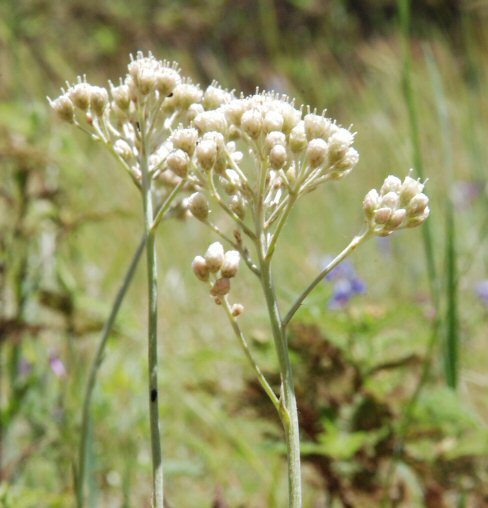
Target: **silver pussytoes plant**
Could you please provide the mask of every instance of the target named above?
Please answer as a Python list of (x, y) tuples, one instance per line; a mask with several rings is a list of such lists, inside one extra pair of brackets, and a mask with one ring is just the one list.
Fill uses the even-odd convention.
[(144, 222), (144, 233), (114, 302), (112, 310), (104, 328), (88, 379), (83, 409), (76, 487), (77, 506), (83, 507), (86, 472), (87, 438), (90, 421), (90, 405), (98, 370), (101, 364), (109, 334), (142, 252), (145, 248), (147, 263), (148, 301), (148, 387), (153, 476), (152, 503), (155, 508), (163, 508), (164, 499), (162, 457), (158, 408), (158, 343), (157, 339), (158, 297), (155, 233), (158, 226), (171, 209), (179, 211), (175, 201), (180, 191), (194, 190), (187, 176), (191, 158), (197, 142), (198, 132), (195, 128), (186, 128), (194, 118), (206, 109), (217, 108), (231, 97), (214, 83), (204, 90), (181, 75), (178, 65), (138, 53), (129, 63), (127, 75), (118, 84), (101, 87), (89, 84), (84, 77), (71, 84), (54, 100), (49, 99), (50, 104), (61, 120), (73, 124), (105, 147), (116, 159), (140, 191)]
[[(119, 85), (107, 89), (91, 86), (82, 78), (50, 103), (61, 119), (74, 124), (105, 145), (121, 164), (141, 191), (145, 228), (142, 246), (146, 247), (149, 295), (149, 388), (153, 477), (153, 506), (163, 507), (162, 461), (157, 408), (157, 277), (154, 238), (155, 229), (181, 190), (192, 193), (185, 201), (186, 209), (230, 246), (228, 250), (217, 240), (192, 261), (192, 269), (197, 278), (208, 285), (209, 294), (224, 311), (262, 387), (276, 409), (284, 429), (288, 461), (289, 507), (300, 508), (302, 503), (298, 413), (288, 348), (287, 327), (307, 296), (324, 277), (371, 235), (386, 236), (399, 229), (420, 225), (429, 215), (428, 199), (423, 193), (423, 184), (407, 175), (404, 182), (390, 175), (379, 191), (371, 190), (364, 199), (365, 227), (316, 277), (297, 297), (285, 314), (280, 310), (273, 277), (273, 259), (280, 235), (292, 210), (300, 199), (329, 181), (341, 179), (352, 171), (360, 157), (353, 146), (354, 134), (323, 115), (296, 107), (288, 97), (271, 93), (257, 93), (249, 97), (238, 97), (213, 83), (204, 91), (182, 77), (177, 66), (138, 54), (129, 65), (129, 73)], [(258, 279), (265, 299), (281, 377), (279, 393), (275, 393), (256, 362), (238, 319), (245, 309), (241, 303), (230, 301), (231, 283), (238, 273), (241, 259)], [(107, 336), (141, 251), (141, 246), (136, 253), (103, 333), (89, 380), (84, 410), (77, 491), (79, 507), (83, 504), (84, 463), (90, 399)], [(231, 233), (221, 230), (213, 216), (218, 209), (234, 223)]]
[[(324, 277), (371, 235), (387, 236), (398, 229), (420, 225), (429, 215), (428, 198), (422, 193), (423, 184), (407, 175), (403, 182), (393, 175), (387, 178), (379, 191), (371, 190), (364, 198), (365, 228), (298, 296), (286, 314), (282, 314), (276, 294), (272, 263), (280, 235), (291, 212), (299, 200), (321, 185), (333, 180), (340, 180), (351, 172), (360, 157), (353, 146), (354, 134), (323, 115), (297, 108), (287, 97), (269, 93), (257, 93), (249, 97), (234, 98), (215, 110), (199, 113), (192, 122), (198, 130), (199, 139), (191, 160), (191, 168), (188, 178), (198, 190), (187, 199), (187, 206), (193, 216), (208, 226), (233, 248), (227, 252), (219, 242), (211, 244), (203, 256), (196, 256), (191, 266), (197, 278), (208, 284), (210, 297), (223, 308), (238, 339), (261, 385), (276, 409), (283, 426), (288, 456), (289, 507), (300, 508), (302, 501), (300, 463), (299, 425), (292, 371), (288, 349), (287, 326), (307, 296)], [(231, 281), (237, 272), (240, 256), (259, 281), (266, 304), (280, 371), (281, 383), (279, 393), (275, 393), (256, 362), (237, 318), (245, 310), (240, 303), (230, 304)], [(235, 226), (231, 235), (219, 230), (210, 210), (215, 206), (231, 218)]]

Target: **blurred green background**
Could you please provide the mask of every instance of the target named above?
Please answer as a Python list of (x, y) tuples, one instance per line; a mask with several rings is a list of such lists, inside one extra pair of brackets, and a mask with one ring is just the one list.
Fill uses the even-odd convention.
[[(432, 214), (423, 230), (404, 231), (385, 241), (369, 243), (353, 256), (355, 271), (368, 289), (338, 309), (328, 304), (335, 290), (333, 282), (318, 288), (300, 314), (292, 338), (302, 426), (306, 507), (368, 506), (487, 507), (488, 387), (488, 249), (487, 141), (488, 137), (488, 1), (463, 1), (229, 0), (190, 1), (0, 0), (0, 507), (68, 507), (73, 505), (73, 469), (78, 443), (82, 396), (97, 337), (140, 234), (141, 225), (138, 194), (113, 161), (81, 133), (54, 120), (45, 96), (56, 97), (63, 82), (84, 73), (93, 85), (124, 76), (129, 53), (149, 49), (159, 58), (179, 61), (184, 73), (205, 86), (215, 79), (226, 87), (251, 94), (256, 86), (286, 93), (355, 129), (360, 163), (349, 177), (316, 192), (300, 205), (285, 229), (276, 276), (284, 305), (315, 275), (324, 257), (339, 252), (361, 228), (361, 197), (391, 172), (403, 177), (411, 168), (427, 182)], [(189, 271), (190, 261), (214, 239), (194, 221), (164, 222), (158, 242), (161, 277), (160, 325), (163, 438), (168, 496), (174, 507), (283, 507), (286, 501), (286, 473), (279, 424), (263, 400), (227, 323)], [(145, 285), (142, 265), (121, 312), (100, 375), (94, 401), (89, 467), (89, 506), (149, 506), (150, 462), (146, 402)], [(246, 310), (241, 323), (252, 338), (260, 360), (272, 376), (276, 369), (259, 290), (244, 269), (235, 288)]]

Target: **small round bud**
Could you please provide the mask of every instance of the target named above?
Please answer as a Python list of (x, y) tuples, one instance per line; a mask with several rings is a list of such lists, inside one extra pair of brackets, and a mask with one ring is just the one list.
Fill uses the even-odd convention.
[(328, 125), (331, 122), (322, 116), (315, 114), (307, 114), (304, 118), (304, 129), (308, 140), (311, 140), (315, 138), (322, 138), (326, 137)]
[(329, 144), (329, 163), (332, 165), (340, 164), (343, 159), (347, 156), (348, 151), (354, 140), (354, 137), (352, 133), (346, 129), (342, 128), (338, 128), (336, 132), (331, 135), (328, 142)]
[(242, 114), (241, 121), (241, 127), (251, 138), (256, 139), (261, 132), (262, 126), (262, 117), (261, 112), (255, 109), (251, 109)]
[(269, 152), (275, 145), (280, 145), (285, 146), (286, 144), (286, 137), (284, 133), (277, 131), (272, 131), (267, 134), (265, 141), (266, 147)]
[(227, 278), (231, 278), (235, 276), (238, 270), (240, 261), (240, 253), (235, 250), (225, 252), (224, 259), (221, 269), (221, 276)]
[(297, 110), (295, 107), (288, 103), (280, 101), (279, 106), (279, 110), (283, 118), (284, 122), (281, 130), (287, 134), (300, 122), (301, 116), (301, 111)]
[(245, 218), (246, 208), (246, 204), (242, 196), (236, 194), (236, 195), (232, 196), (229, 203), (229, 207), (233, 213), (235, 213), (241, 220)]
[(210, 291), (210, 294), (215, 297), (222, 297), (226, 295), (230, 292), (230, 280), (227, 278), (222, 277), (222, 278), (217, 279), (213, 285)]
[(195, 151), (196, 157), (199, 163), (204, 170), (210, 170), (214, 165), (216, 161), (217, 157), (217, 146), (215, 141), (211, 140), (203, 140), (198, 143)]
[(206, 263), (205, 259), (201, 256), (196, 256), (192, 263), (192, 269), (197, 278), (202, 281), (207, 281), (209, 277), (209, 270)]
[(204, 109), (202, 105), (198, 103), (194, 103), (193, 105), (192, 103), (188, 109), (187, 114), (188, 121), (192, 121), (196, 118), (198, 114), (203, 113)]
[(284, 121), (283, 117), (280, 112), (274, 111), (268, 111), (264, 117), (263, 124), (263, 128), (264, 132), (268, 133), (272, 131), (282, 131)]
[(114, 150), (124, 161), (128, 161), (133, 155), (133, 151), (129, 145), (126, 141), (122, 139), (118, 139), (114, 144)]
[(53, 101), (49, 101), (51, 106), (60, 119), (67, 122), (72, 123), (74, 119), (74, 106), (72, 102), (69, 97), (65, 93), (57, 98)]
[(245, 105), (244, 101), (240, 100), (235, 100), (225, 105), (224, 109), (226, 117), (229, 123), (238, 126), (240, 125), (242, 116), (245, 111)]
[(401, 208), (402, 209), (395, 210), (392, 214), (387, 224), (387, 228), (392, 229), (396, 229), (400, 227), (404, 221), (406, 217), (407, 214), (405, 209)]
[(282, 145), (276, 145), (270, 150), (269, 158), (270, 164), (273, 169), (279, 169), (283, 167), (286, 163), (287, 159), (287, 153), (286, 148)]
[(323, 139), (317, 138), (311, 140), (308, 144), (306, 154), (311, 166), (315, 168), (318, 167), (324, 163), (327, 157), (328, 151), (328, 145)]
[(289, 145), (291, 149), (295, 154), (302, 151), (306, 149), (307, 143), (307, 138), (304, 125), (304, 122), (299, 122), (291, 131), (289, 135)]
[(376, 210), (379, 205), (379, 195), (376, 189), (371, 189), (366, 195), (363, 201), (363, 209), (367, 218), (372, 219)]
[(173, 93), (173, 99), (176, 106), (181, 109), (188, 109), (192, 104), (200, 102), (203, 94), (199, 87), (190, 83), (180, 83), (174, 88)]
[(385, 225), (389, 220), (392, 215), (392, 209), (390, 208), (380, 208), (376, 210), (374, 214), (375, 222), (380, 225)]
[(210, 272), (214, 273), (218, 271), (221, 267), (224, 260), (224, 248), (220, 242), (214, 242), (208, 247), (207, 251), (204, 256), (207, 265)]
[(169, 169), (174, 173), (179, 176), (183, 178), (187, 175), (190, 159), (187, 153), (180, 149), (177, 149), (169, 154), (166, 162)]
[(91, 94), (90, 99), (91, 109), (95, 115), (100, 116), (102, 115), (108, 103), (108, 93), (106, 89), (101, 87), (91, 87)]
[(170, 67), (163, 67), (160, 71), (156, 73), (155, 78), (155, 89), (157, 90), (161, 97), (166, 97), (172, 93), (175, 87), (179, 84), (181, 80), (179, 72), (177, 70)]
[(90, 103), (90, 85), (84, 82), (80, 82), (70, 89), (68, 92), (69, 97), (75, 106), (85, 112), (89, 107)]
[(136, 85), (139, 91), (143, 95), (147, 95), (155, 90), (156, 84), (156, 75), (153, 68), (145, 68), (145, 67), (141, 69), (137, 78)]
[(182, 150), (191, 156), (193, 154), (198, 138), (198, 133), (196, 129), (192, 128), (186, 128), (184, 129), (178, 129), (174, 131), (171, 137), (172, 142), (174, 147)]
[(398, 207), (399, 203), (399, 197), (397, 193), (395, 192), (388, 192), (386, 195), (382, 196), (381, 200), (380, 201), (380, 207), (386, 207), (391, 209), (395, 209)]
[(412, 198), (408, 204), (407, 210), (409, 217), (421, 214), (424, 212), (428, 205), (429, 201), (428, 197), (424, 193), (419, 193)]
[(402, 185), (401, 181), (399, 178), (392, 175), (390, 175), (385, 179), (380, 191), (382, 195), (384, 195), (390, 192), (400, 193), (401, 185)]
[(113, 100), (116, 105), (120, 110), (125, 111), (129, 108), (130, 102), (130, 98), (129, 87), (126, 85), (122, 85), (111, 88), (111, 93)]
[(213, 131), (225, 134), (227, 130), (227, 121), (224, 113), (220, 111), (213, 110), (211, 111), (205, 111), (197, 116), (194, 120), (194, 125), (198, 128), (200, 132), (213, 132)]
[(202, 221), (206, 220), (209, 214), (209, 204), (207, 198), (201, 192), (197, 192), (188, 197), (188, 208), (194, 217)]
[(290, 185), (294, 185), (296, 181), (296, 168), (294, 163), (292, 163), (286, 172), (286, 177)]
[(417, 180), (415, 180), (409, 176), (405, 177), (405, 178), (400, 191), (400, 197), (402, 204), (408, 204), (414, 196), (422, 192), (424, 187), (424, 185)]
[(231, 313), (233, 317), (237, 317), (241, 315), (244, 311), (244, 307), (242, 304), (236, 303), (237, 304), (233, 304), (231, 308)]
[(229, 102), (232, 97), (231, 93), (219, 87), (214, 84), (210, 84), (206, 89), (203, 97), (203, 105), (206, 110), (211, 110), (216, 109), (223, 104)]

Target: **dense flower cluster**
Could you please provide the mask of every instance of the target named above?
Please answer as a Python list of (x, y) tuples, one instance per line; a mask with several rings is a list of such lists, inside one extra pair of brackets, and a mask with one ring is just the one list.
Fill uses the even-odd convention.
[(414, 227), (423, 223), (429, 215), (428, 198), (423, 192), (424, 184), (419, 181), (407, 176), (402, 183), (400, 179), (390, 175), (385, 180), (379, 192), (374, 189), (368, 192), (363, 202), (363, 207), (369, 227), (374, 233), (380, 236), (386, 236), (399, 229), (407, 227)]

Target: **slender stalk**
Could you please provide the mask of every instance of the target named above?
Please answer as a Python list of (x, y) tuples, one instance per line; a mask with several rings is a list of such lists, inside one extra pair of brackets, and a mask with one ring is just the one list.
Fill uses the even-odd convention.
[(258, 365), (253, 356), (248, 343), (234, 316), (233, 315), (226, 297), (224, 298), (222, 304), (233, 330), (236, 335), (243, 350), (257, 376), (259, 382), (278, 412), (280, 411), (280, 403), (273, 390)]
[(287, 448), (288, 468), (289, 508), (301, 508), (302, 504), (301, 481), (300, 448), (298, 414), (291, 365), (288, 350), (287, 338), (282, 323), (273, 284), (270, 263), (262, 258), (260, 252), (260, 260), (261, 280), (271, 324), (275, 347), (278, 355), (281, 378), (281, 389), (282, 393), (280, 413), (282, 423), (284, 428)]
[(107, 342), (120, 308), (134, 275), (146, 243), (146, 235), (144, 234), (136, 250), (116, 296), (109, 316), (104, 326), (94, 359), (91, 366), (89, 375), (83, 404), (81, 433), (79, 446), (78, 463), (78, 472), (76, 484), (76, 493), (77, 507), (82, 508), (84, 499), (83, 494), (85, 479), (88, 438), (90, 423), (90, 414), (91, 402), (96, 382), (97, 375), (103, 359)]
[(318, 275), (297, 298), (283, 320), (283, 326), (285, 329), (302, 304), (305, 299), (320, 282), (341, 262), (353, 251), (371, 235), (371, 231), (369, 230), (358, 236), (355, 236), (348, 246), (327, 265)]
[(146, 237), (147, 276), (148, 284), (148, 356), (149, 384), (148, 388), (150, 421), (151, 449), (153, 473), (153, 492), (152, 496), (154, 508), (163, 508), (164, 493), (161, 444), (160, 435), (158, 397), (158, 350), (157, 345), (158, 289), (157, 266), (154, 223), (155, 217), (153, 205), (152, 186), (152, 179), (148, 167), (144, 126), (142, 124), (141, 135), (141, 157), (143, 206)]

